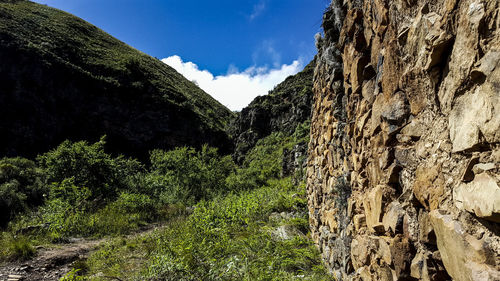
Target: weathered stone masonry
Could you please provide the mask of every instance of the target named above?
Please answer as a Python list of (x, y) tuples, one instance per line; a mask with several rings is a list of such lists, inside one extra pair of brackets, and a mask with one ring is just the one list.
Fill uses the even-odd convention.
[(500, 4), (499, 0), (334, 0), (323, 16), (324, 37), (318, 39), (318, 53), (314, 79), (314, 100), (307, 176), (310, 222), (313, 239), (320, 249), (325, 262), (334, 275), (341, 280), (500, 280)]

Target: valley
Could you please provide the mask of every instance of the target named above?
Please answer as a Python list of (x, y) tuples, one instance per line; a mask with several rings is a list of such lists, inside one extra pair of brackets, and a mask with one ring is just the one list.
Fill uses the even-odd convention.
[[(316, 55), (291, 75), (238, 111), (232, 111), (199, 87), (230, 78), (262, 85), (280, 70), (280, 55), (271, 39), (252, 54), (255, 62), (262, 51), (274, 59), (273, 68), (253, 66), (241, 72), (233, 64), (226, 73), (215, 76), (191, 62), (181, 62), (179, 72), (167, 64), (124, 43), (83, 19), (49, 6), (23, 0), (0, 0), (0, 203), (0, 281), (41, 280), (250, 280), (419, 280), (500, 281), (500, 3), (496, 0), (330, 1), (322, 14), (321, 31), (315, 35)], [(241, 17), (250, 27), (264, 12), (273, 1), (257, 1), (250, 16)], [(206, 80), (186, 79), (180, 72), (186, 69)]]

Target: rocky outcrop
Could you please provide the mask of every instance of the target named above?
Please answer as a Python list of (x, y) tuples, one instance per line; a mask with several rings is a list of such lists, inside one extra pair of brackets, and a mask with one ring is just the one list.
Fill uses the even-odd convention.
[(310, 223), (313, 239), (320, 249), (325, 262), (335, 276), (341, 280), (500, 280), (500, 227), (499, 222), (500, 144), (500, 3), (496, 0), (454, 0), (436, 1), (420, 0), (374, 1), (352, 0), (340, 1), (334, 0), (324, 15), (323, 22), (324, 35), (317, 38), (319, 51), (314, 74), (314, 97), (307, 177)]
[(230, 111), (167, 65), (128, 46), (88, 23), (67, 13), (28, 1), (0, 1), (0, 156), (16, 156), (33, 157), (54, 148), (66, 139), (95, 141), (106, 134), (109, 151), (147, 159), (149, 151), (156, 148), (168, 149), (178, 146), (200, 146), (205, 143), (221, 148), (226, 154), (231, 151), (232, 143), (224, 130), (225, 126), (233, 116)]
[[(314, 65), (314, 61), (306, 66), (302, 71), (294, 75), (290, 76), (272, 90), (266, 95), (257, 97), (246, 107), (237, 116), (228, 127), (228, 131), (234, 140), (235, 146), (234, 158), (238, 163), (242, 163), (247, 152), (254, 147), (258, 140), (267, 136), (274, 132), (282, 132), (286, 135), (292, 135), (298, 125), (310, 120), (311, 115), (312, 93), (312, 84)], [(297, 153), (305, 154), (307, 149), (305, 143), (304, 148), (297, 149)]]

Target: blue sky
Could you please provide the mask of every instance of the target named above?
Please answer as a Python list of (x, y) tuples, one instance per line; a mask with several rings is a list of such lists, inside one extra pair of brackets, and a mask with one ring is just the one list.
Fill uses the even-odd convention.
[(320, 31), (321, 19), (329, 0), (214, 0), (210, 1), (166, 0), (36, 0), (39, 2), (71, 13), (86, 20), (135, 48), (159, 59), (172, 66), (189, 79), (197, 82), (199, 86), (233, 110), (239, 110), (256, 96), (264, 94), (287, 76), (301, 70), (313, 57), (316, 51), (314, 44), (314, 34)]

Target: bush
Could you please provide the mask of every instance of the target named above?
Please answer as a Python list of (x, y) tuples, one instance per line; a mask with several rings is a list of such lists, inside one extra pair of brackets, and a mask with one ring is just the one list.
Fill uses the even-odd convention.
[(23, 225), (47, 225), (46, 231), (48, 231), (49, 237), (53, 242), (65, 241), (64, 238), (77, 234), (84, 235), (88, 235), (90, 232), (88, 225), (90, 214), (86, 213), (84, 209), (75, 206), (66, 201), (58, 198), (47, 201), (47, 202), (44, 206), (40, 208), (38, 213), (36, 216), (32, 216), (26, 221), (22, 221), (18, 223), (17, 227), (21, 227)]
[(12, 258), (16, 259), (27, 260), (34, 256), (36, 252), (35, 248), (32, 245), (29, 239), (23, 236), (17, 238), (13, 240), (13, 242), (11, 245)]
[[(240, 167), (226, 179), (226, 184), (230, 190), (247, 190), (257, 188), (267, 184), (269, 180), (276, 179), (283, 176), (283, 161), (284, 153), (290, 153), (297, 144), (303, 145), (309, 143), (310, 120), (298, 125), (292, 135), (288, 136), (281, 132), (274, 132), (268, 136), (259, 140), (255, 146), (246, 154), (244, 164)], [(294, 181), (299, 183), (304, 177), (304, 170), (298, 169), (295, 176)], [(300, 167), (306, 160), (306, 156), (302, 156), (298, 160)]]
[(91, 216), (88, 226), (92, 234), (104, 235), (113, 234), (125, 234), (137, 229), (141, 226), (143, 226), (157, 218), (158, 214), (155, 203), (147, 195), (141, 194), (136, 194), (122, 193), (116, 201), (111, 203)]
[(254, 148), (249, 151), (241, 168), (239, 168), (226, 179), (226, 183), (230, 190), (247, 190), (256, 188), (266, 184), (269, 179), (278, 178), (281, 174), (283, 149), (289, 140), (281, 133), (272, 133), (271, 135), (258, 141)]
[(155, 150), (151, 152), (151, 171), (146, 180), (146, 186), (148, 186), (150, 194), (154, 194), (163, 204), (172, 204), (181, 202), (187, 205), (191, 205), (200, 200), (211, 198), (216, 195), (227, 191), (225, 179), (234, 169), (235, 165), (230, 156), (219, 156), (216, 148), (211, 148), (205, 145), (200, 151), (187, 147), (179, 148), (169, 151)]
[(68, 237), (77, 236), (95, 236), (99, 237), (107, 235), (127, 234), (152, 221), (158, 217), (158, 213), (151, 199), (146, 195), (122, 193), (116, 201), (112, 202), (97, 210), (93, 210), (89, 205), (81, 204), (75, 205), (67, 201), (60, 198), (55, 198), (47, 201), (45, 205), (41, 207), (35, 215), (20, 218), (13, 227), (16, 230), (25, 228), (32, 225), (43, 226), (38, 228), (36, 233), (48, 237), (51, 242), (65, 242)]
[(90, 204), (89, 200), (91, 196), (91, 192), (88, 188), (76, 186), (74, 182), (74, 177), (65, 179), (59, 183), (56, 182), (51, 185), (49, 198), (52, 200), (55, 199), (59, 199), (67, 203), (75, 210), (84, 210), (88, 208)]
[(121, 157), (114, 158), (104, 152), (104, 139), (99, 142), (91, 145), (84, 142), (64, 142), (56, 149), (38, 157), (39, 164), (45, 171), (50, 190), (47, 202), (32, 215), (19, 217), (12, 227), (14, 231), (36, 226), (38, 234), (48, 236), (51, 241), (58, 242), (75, 235), (92, 236), (100, 236), (112, 234), (126, 234), (149, 222), (165, 217), (175, 216), (183, 206), (227, 192), (225, 180), (228, 174), (234, 170), (234, 163), (229, 156), (219, 156), (216, 149), (205, 146), (199, 151), (189, 148), (181, 148), (166, 152), (159, 150), (151, 152), (151, 168), (149, 174), (137, 161), (125, 159)]
[(5, 158), (0, 160), (0, 227), (3, 227), (18, 214), (28, 211), (30, 209), (43, 203), (43, 194), (47, 191), (43, 183), (43, 173), (38, 169), (33, 161), (19, 157), (17, 158)]
[(90, 190), (90, 199), (104, 200), (108, 201), (116, 198), (120, 191), (129, 190), (135, 188), (132, 183), (132, 176), (144, 170), (143, 166), (137, 160), (127, 159), (122, 156), (114, 158), (110, 155), (104, 152), (105, 141), (103, 136), (100, 141), (91, 145), (84, 141), (76, 142), (65, 141), (55, 149), (38, 157), (37, 159), (41, 168), (46, 172), (48, 183), (60, 183), (70, 178), (75, 186), (85, 187)]

